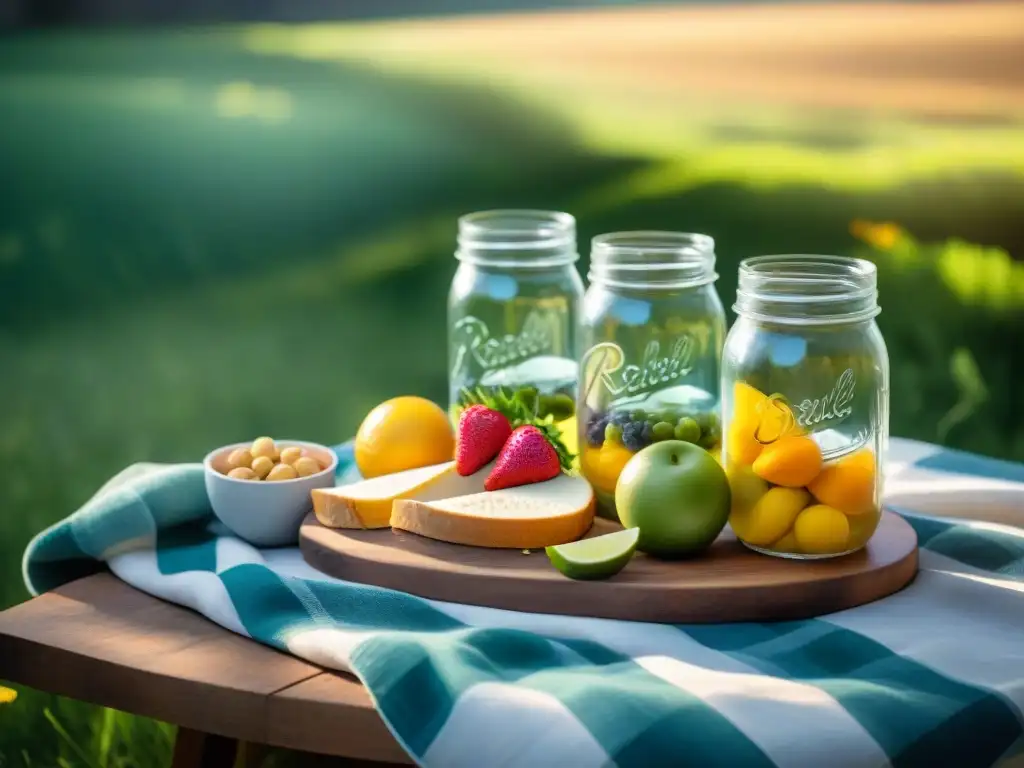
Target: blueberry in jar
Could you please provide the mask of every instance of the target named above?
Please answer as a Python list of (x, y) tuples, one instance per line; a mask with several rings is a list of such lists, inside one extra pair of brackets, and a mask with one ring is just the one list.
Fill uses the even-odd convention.
[(588, 444), (594, 447), (599, 447), (603, 444), (605, 437), (605, 430), (608, 421), (606, 415), (599, 412), (595, 412), (589, 417), (586, 432), (586, 436)]
[(642, 435), (643, 425), (630, 421), (622, 429), (622, 444), (629, 450), (633, 452), (638, 452), (644, 447), (644, 443)]
[(620, 412), (613, 413), (610, 418), (610, 422), (622, 427), (624, 426), (632, 420), (629, 412), (623, 411), (618, 411)]

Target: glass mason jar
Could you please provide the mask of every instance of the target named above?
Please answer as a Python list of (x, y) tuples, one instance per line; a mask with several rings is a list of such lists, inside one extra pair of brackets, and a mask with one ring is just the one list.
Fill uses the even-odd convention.
[(741, 262), (735, 310), (739, 318), (728, 334), (723, 357), (724, 463), (732, 489), (731, 527), (738, 538), (749, 547), (763, 553), (798, 559), (833, 557), (861, 549), (873, 534), (880, 520), (884, 454), (887, 446), (889, 413), (889, 367), (886, 347), (874, 319), (878, 313), (875, 265), (867, 261), (833, 256), (762, 256)]
[(575, 404), (577, 377), (577, 337), (578, 309), (584, 286), (574, 264), (578, 259), (574, 218), (567, 213), (527, 210), (496, 210), (467, 214), (459, 219), (457, 258), (460, 262), (448, 294), (449, 412), (456, 423), (462, 408), (483, 398), (517, 397), (542, 419), (551, 416), (554, 424), (575, 441)]
[(618, 476), (631, 456), (656, 440), (679, 439), (694, 442), (711, 451), (718, 451), (721, 437), (719, 414), (720, 359), (726, 324), (724, 308), (713, 286), (716, 279), (714, 241), (705, 235), (669, 232), (620, 232), (594, 237), (591, 254), (590, 285), (584, 298), (581, 338), (579, 413), (580, 470), (595, 489), (599, 514), (617, 520), (614, 497)]

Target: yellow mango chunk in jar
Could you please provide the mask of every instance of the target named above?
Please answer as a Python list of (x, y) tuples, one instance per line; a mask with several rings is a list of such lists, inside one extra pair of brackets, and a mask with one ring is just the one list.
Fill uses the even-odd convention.
[(790, 531), (770, 547), (774, 551), (793, 554), (799, 553), (799, 546), (796, 540), (795, 533)]
[(792, 528), (797, 517), (811, 500), (810, 494), (803, 489), (776, 487), (767, 491), (748, 512), (737, 509), (730, 517), (730, 523), (738, 538), (754, 546), (769, 547), (783, 537)]
[(729, 461), (748, 466), (752, 465), (760, 454), (763, 446), (753, 438), (757, 424), (733, 420), (730, 424), (727, 437), (727, 449)]
[(753, 470), (758, 476), (775, 485), (796, 488), (806, 486), (816, 478), (822, 467), (822, 455), (819, 446), (809, 437), (798, 435), (788, 435), (765, 447), (753, 464)]
[(729, 459), (750, 466), (758, 457), (766, 444), (772, 443), (793, 430), (794, 419), (788, 406), (779, 399), (770, 398), (745, 382), (739, 381), (734, 384), (733, 393), (733, 410), (727, 437)]
[(814, 480), (807, 487), (819, 502), (837, 509), (848, 515), (860, 515), (870, 513), (875, 507), (875, 484), (876, 478), (875, 455), (869, 449), (864, 449), (825, 466)]
[(612, 495), (615, 491), (618, 478), (626, 464), (634, 455), (631, 451), (615, 441), (606, 441), (601, 448), (587, 448), (581, 455), (581, 471), (586, 478), (596, 489)]
[(848, 516), (848, 522), (850, 527), (848, 549), (857, 549), (863, 546), (871, 539), (879, 524), (881, 516), (880, 510), (876, 508), (866, 513), (852, 516)]
[(793, 528), (795, 539), (800, 551), (807, 554), (836, 554), (844, 552), (850, 548), (850, 526), (848, 518), (840, 511), (830, 506), (818, 504), (807, 507), (796, 518)]
[(726, 475), (730, 485), (731, 503), (729, 521), (733, 528), (734, 533), (741, 538), (745, 538), (742, 531), (736, 529), (737, 524), (742, 529), (745, 522), (749, 517), (751, 511), (757, 503), (770, 489), (769, 484), (755, 474), (749, 467), (734, 463), (727, 466)]

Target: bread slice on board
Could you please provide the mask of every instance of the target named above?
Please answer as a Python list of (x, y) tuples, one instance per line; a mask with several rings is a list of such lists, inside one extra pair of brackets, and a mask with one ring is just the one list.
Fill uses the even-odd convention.
[(385, 528), (389, 526), (393, 502), (397, 499), (411, 499), (429, 501), (482, 492), (484, 481), (491, 467), (487, 467), (472, 475), (463, 477), (456, 472), (454, 461), (408, 470), (331, 488), (315, 489), (311, 492), (315, 516), (326, 527), (358, 529), (365, 528)]
[(590, 529), (594, 516), (594, 496), (589, 484), (584, 478), (561, 474), (552, 480), (489, 492), (482, 492), (439, 499), (404, 498), (394, 501), (390, 523), (392, 527), (442, 541), (481, 547), (533, 549), (577, 540)]

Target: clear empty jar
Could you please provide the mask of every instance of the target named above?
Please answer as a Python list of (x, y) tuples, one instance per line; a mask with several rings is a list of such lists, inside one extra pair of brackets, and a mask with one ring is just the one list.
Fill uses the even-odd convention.
[(878, 313), (875, 265), (864, 260), (827, 256), (762, 256), (741, 262), (736, 303), (737, 323), (730, 329), (723, 356), (724, 462), (732, 490), (731, 527), (739, 539), (756, 551), (785, 557), (809, 559), (842, 555), (862, 548), (873, 534), (880, 520), (884, 453), (887, 445), (889, 412), (889, 367), (886, 347), (874, 319)]
[(721, 433), (719, 415), (720, 357), (725, 334), (725, 312), (713, 285), (716, 279), (714, 241), (705, 235), (669, 232), (623, 232), (597, 236), (592, 242), (590, 282), (583, 304), (579, 406), (579, 443), (581, 471), (594, 487), (601, 515), (617, 518), (614, 501), (615, 485), (626, 462), (639, 450), (659, 440), (683, 439), (715, 452), (719, 449)]
[(575, 437), (575, 406), (577, 374), (577, 339), (578, 309), (584, 286), (574, 264), (578, 259), (574, 218), (566, 213), (526, 210), (497, 210), (468, 214), (459, 219), (457, 258), (460, 262), (449, 292), (448, 311), (449, 400), (451, 416), (456, 421), (462, 408), (471, 403), (502, 395), (521, 399), (537, 415), (548, 418)]

